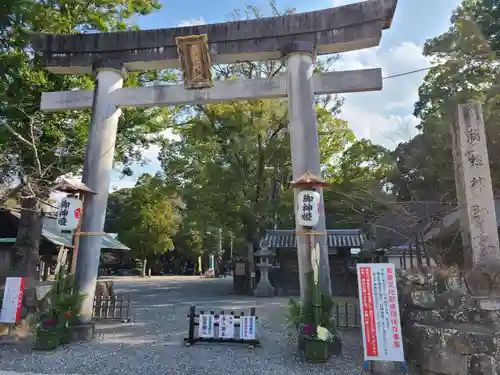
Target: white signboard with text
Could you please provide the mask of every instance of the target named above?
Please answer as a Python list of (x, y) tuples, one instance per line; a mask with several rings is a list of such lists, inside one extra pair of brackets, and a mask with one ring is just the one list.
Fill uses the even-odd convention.
[(213, 338), (214, 336), (214, 316), (210, 314), (200, 314), (199, 317), (199, 337), (204, 338)]
[(404, 355), (396, 281), (395, 265), (390, 263), (379, 263), (375, 264), (357, 264), (357, 271), (361, 320), (364, 352), (364, 361), (384, 361), (405, 362)]
[(79, 198), (71, 197), (64, 197), (61, 201), (57, 219), (57, 224), (59, 229), (63, 232), (71, 232), (75, 230), (78, 226), (78, 225), (82, 211), (82, 203)]
[(13, 324), (21, 319), (21, 314), (22, 304), (24, 293), (24, 278), (20, 277), (8, 277), (6, 280), (3, 298), (2, 305), (0, 313), (0, 323), (6, 323)]
[(247, 340), (255, 340), (256, 336), (256, 317), (254, 316), (241, 316), (240, 319), (240, 339)]
[(317, 224), (319, 220), (319, 216), (321, 199), (319, 192), (312, 190), (303, 190), (298, 193), (297, 198), (297, 218), (299, 225), (307, 227), (313, 227)]
[(230, 339), (234, 338), (234, 332), (235, 334), (234, 325), (234, 321), (235, 319), (233, 315), (225, 314), (227, 315), (220, 315), (219, 320), (219, 337), (225, 339)]

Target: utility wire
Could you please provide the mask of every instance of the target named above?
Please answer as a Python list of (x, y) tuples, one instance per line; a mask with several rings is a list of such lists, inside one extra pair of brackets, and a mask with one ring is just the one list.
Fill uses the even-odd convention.
[(434, 65), (436, 66), (432, 66), (425, 68), (423, 68), (405, 72), (392, 75), (385, 77), (381, 78), (384, 79), (389, 79), (398, 77), (405, 76), (413, 74), (420, 72), (427, 71), (440, 66), (441, 65)]

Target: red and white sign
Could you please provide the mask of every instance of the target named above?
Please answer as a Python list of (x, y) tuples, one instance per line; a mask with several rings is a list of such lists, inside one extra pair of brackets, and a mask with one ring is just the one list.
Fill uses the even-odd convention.
[(364, 353), (364, 361), (384, 361), (405, 362), (404, 354), (396, 282), (396, 276), (394, 264), (388, 263), (379, 263), (375, 264), (358, 264), (357, 268), (360, 308), (360, 312), (362, 319), (362, 329)]
[(8, 277), (6, 281), (3, 298), (2, 305), (0, 313), (0, 322), (13, 324), (21, 319), (21, 312), (24, 293), (24, 278), (20, 277)]
[(66, 197), (61, 200), (61, 203), (58, 214), (57, 223), (59, 229), (64, 232), (70, 232), (75, 230), (78, 226), (78, 225), (82, 210), (82, 202), (78, 198), (72, 197)]

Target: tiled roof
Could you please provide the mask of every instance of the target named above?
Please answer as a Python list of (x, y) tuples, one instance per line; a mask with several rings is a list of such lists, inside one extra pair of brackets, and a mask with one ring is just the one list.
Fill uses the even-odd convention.
[[(327, 242), (329, 248), (338, 247), (361, 247), (365, 239), (365, 238), (360, 229), (336, 229), (334, 230), (327, 230)], [(279, 229), (275, 230), (268, 230), (265, 232), (264, 239), (270, 248), (296, 248), (297, 244), (297, 240), (295, 230), (282, 230)]]
[[(63, 233), (58, 229), (56, 219), (55, 217), (45, 216), (43, 219), (42, 236), (47, 240), (58, 246), (72, 246), (72, 233)], [(102, 242), (101, 246), (103, 249), (116, 250), (128, 251), (131, 249), (126, 246), (113, 237), (113, 234), (106, 234), (102, 236)], [(19, 219), (20, 214), (18, 212), (14, 212), (10, 211), (11, 214)]]

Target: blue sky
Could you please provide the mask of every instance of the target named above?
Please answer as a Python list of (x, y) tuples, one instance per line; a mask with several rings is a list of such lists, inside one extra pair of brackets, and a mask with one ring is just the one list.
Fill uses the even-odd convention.
[[(448, 28), (452, 10), (459, 4), (460, 0), (399, 0), (392, 27), (384, 32), (380, 47), (345, 53), (333, 68), (337, 70), (358, 69), (373, 67), (382, 67), (384, 77), (427, 67), (431, 64), (421, 53), (424, 42), (428, 39), (440, 34)], [(380, 92), (348, 94), (340, 117), (348, 121), (350, 126), (359, 138), (367, 138), (388, 148), (395, 148), (399, 142), (409, 140), (414, 134), (417, 121), (412, 115), (413, 105), (417, 98), (417, 89), (426, 73), (422, 72), (401, 77), (384, 80), (384, 89)], [(228, 20), (233, 9), (238, 8), (243, 9), (247, 3), (260, 7), (264, 13), (269, 13), (268, 0), (244, 0), (186, 0), (181, 3), (165, 0), (161, 10), (153, 14), (135, 20), (144, 29), (174, 27), (182, 25), (223, 22)], [(153, 147), (145, 151), (150, 163), (146, 166), (134, 168), (134, 176), (121, 178), (119, 172), (113, 172), (110, 190), (134, 186), (137, 177), (144, 173), (155, 173), (160, 167), (156, 157), (158, 149)], [(298, 12), (317, 10), (357, 2), (356, 0), (277, 0), (278, 9), (296, 8)]]

